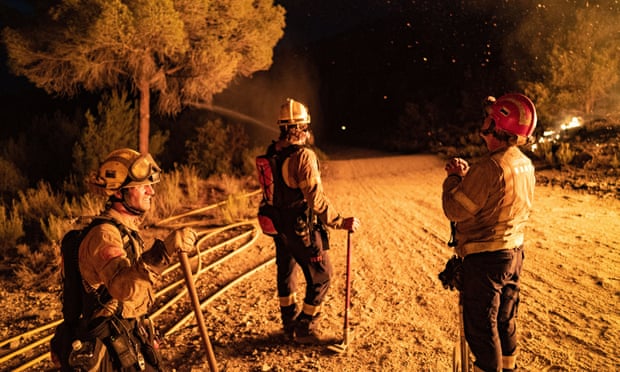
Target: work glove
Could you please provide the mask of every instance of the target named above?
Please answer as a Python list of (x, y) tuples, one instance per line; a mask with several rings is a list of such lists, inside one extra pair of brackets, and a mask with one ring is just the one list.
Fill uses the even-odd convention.
[(174, 255), (178, 252), (184, 252), (188, 254), (193, 252), (195, 248), (194, 247), (197, 238), (197, 234), (192, 228), (188, 227), (183, 227), (185, 228), (175, 230), (171, 233), (165, 238), (164, 243), (167, 252), (170, 256)]
[(470, 167), (467, 161), (461, 158), (455, 158), (450, 159), (445, 166), (445, 169), (448, 175), (454, 175), (458, 176), (462, 178), (468, 173)]
[(360, 225), (360, 221), (358, 218), (354, 217), (347, 217), (343, 219), (342, 227), (341, 228), (350, 232), (354, 232), (358, 229)]
[(463, 275), (462, 258), (454, 256), (448, 260), (444, 269), (438, 276), (442, 284), (445, 289), (455, 290), (461, 291), (463, 283)]

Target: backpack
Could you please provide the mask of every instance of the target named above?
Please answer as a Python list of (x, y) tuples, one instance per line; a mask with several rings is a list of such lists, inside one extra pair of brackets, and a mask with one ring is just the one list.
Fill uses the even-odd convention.
[(282, 172), (282, 166), (285, 160), (292, 154), (302, 148), (297, 145), (291, 145), (279, 151), (275, 151), (275, 143), (272, 143), (269, 147), (266, 154), (257, 156), (256, 163), (259, 184), (262, 192), (262, 199), (259, 205), (257, 216), (260, 228), (264, 234), (274, 237), (278, 235), (281, 229), (282, 217), (281, 209), (288, 207), (297, 200), (303, 200), (303, 196), (299, 190), (294, 190), (287, 186), (283, 179)]
[(68, 359), (72, 348), (71, 344), (74, 340), (85, 337), (88, 331), (87, 324), (89, 316), (99, 304), (107, 302), (110, 296), (103, 285), (94, 293), (90, 294), (85, 291), (81, 274), (79, 270), (79, 248), (83, 239), (92, 228), (103, 223), (110, 223), (118, 228), (124, 241), (129, 232), (117, 220), (100, 216), (93, 220), (90, 224), (82, 229), (74, 229), (66, 233), (61, 242), (61, 253), (63, 265), (62, 292), (62, 304), (63, 321), (56, 329), (53, 337), (50, 342), (50, 347), (52, 354), (52, 358), (56, 364), (60, 364), (62, 371), (72, 371), (68, 364)]

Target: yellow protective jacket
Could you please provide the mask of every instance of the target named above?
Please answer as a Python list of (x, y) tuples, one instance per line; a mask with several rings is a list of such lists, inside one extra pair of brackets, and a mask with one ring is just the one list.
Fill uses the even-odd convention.
[[(284, 181), (289, 188), (300, 189), (309, 207), (325, 225), (337, 229), (342, 227), (343, 217), (336, 210), (325, 194), (322, 186), (321, 177), (318, 160), (316, 154), (312, 149), (303, 146), (299, 150), (291, 154), (284, 162), (282, 168), (282, 174)], [(282, 141), (276, 144), (276, 150), (280, 150), (290, 144)]]
[[(93, 318), (100, 316), (109, 316), (115, 313), (118, 307), (118, 302), (122, 300), (122, 318), (135, 318), (146, 314), (154, 299), (153, 283), (166, 265), (171, 261), (166, 255), (162, 256), (165, 250), (162, 246), (158, 253), (161, 259), (161, 265), (147, 264), (142, 256), (144, 248), (143, 243), (127, 235), (123, 236), (125, 240), (132, 239), (136, 257), (134, 264), (130, 263), (121, 232), (115, 225), (110, 223), (102, 223), (92, 227), (81, 243), (79, 249), (79, 266), (86, 290), (89, 293), (98, 289), (101, 285), (105, 286), (112, 298), (104, 307), (93, 314)], [(113, 209), (108, 209), (102, 215), (116, 220), (129, 229), (133, 235), (138, 233), (139, 218), (122, 214)]]
[(524, 227), (531, 209), (535, 184), (534, 168), (530, 159), (515, 146), (510, 146), (493, 152), (472, 166), (463, 179), (456, 175), (448, 176), (443, 183), (442, 203), (445, 215), (452, 221), (456, 222), (456, 253), (462, 257), (475, 253), (511, 249), (521, 246), (524, 240)]

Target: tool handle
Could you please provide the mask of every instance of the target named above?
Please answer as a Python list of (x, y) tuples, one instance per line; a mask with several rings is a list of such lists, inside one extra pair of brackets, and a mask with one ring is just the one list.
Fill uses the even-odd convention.
[(213, 350), (209, 338), (199, 300), (192, 276), (189, 260), (186, 252), (180, 251), (178, 253), (180, 262), (190, 297), (193, 307), (197, 322), (204, 344), (207, 354), (208, 361), (211, 372), (217, 372), (217, 366)]
[(349, 311), (351, 298), (351, 234), (350, 230), (347, 234), (347, 247), (346, 270), (346, 288), (345, 301), (344, 324), (344, 328), (343, 332), (344, 338), (344, 343), (348, 345), (349, 321)]

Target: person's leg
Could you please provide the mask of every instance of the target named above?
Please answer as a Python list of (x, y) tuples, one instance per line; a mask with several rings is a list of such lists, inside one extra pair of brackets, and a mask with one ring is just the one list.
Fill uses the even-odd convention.
[(502, 365), (502, 350), (498, 328), (498, 316), (501, 300), (503, 281), (512, 263), (512, 255), (507, 256), (503, 251), (468, 255), (463, 262), (463, 314), (466, 338), (470, 348), (475, 357), (475, 366), (484, 371), (501, 371)]
[(294, 333), (295, 323), (296, 317), (298, 313), (298, 308), (296, 302), (296, 290), (297, 286), (296, 279), (296, 262), (288, 247), (279, 239), (275, 238), (276, 252), (277, 286), (283, 330), (286, 337), (292, 338)]
[(502, 366), (504, 372), (512, 371), (516, 369), (517, 346), (517, 333), (516, 318), (518, 311), (520, 288), (520, 275), (523, 259), (523, 250), (520, 248), (513, 251), (514, 256), (512, 261), (511, 270), (507, 273), (506, 278), (500, 299), (500, 306), (498, 316), (498, 329), (502, 351)]
[(331, 283), (332, 269), (331, 263), (327, 252), (315, 247), (316, 248), (305, 248), (302, 254), (298, 258), (301, 267), (303, 271), (306, 282), (306, 290), (302, 312), (299, 316), (295, 332), (298, 341), (304, 343), (312, 343), (320, 341), (317, 331), (318, 321), (320, 316), (321, 306), (325, 296), (329, 289)]

